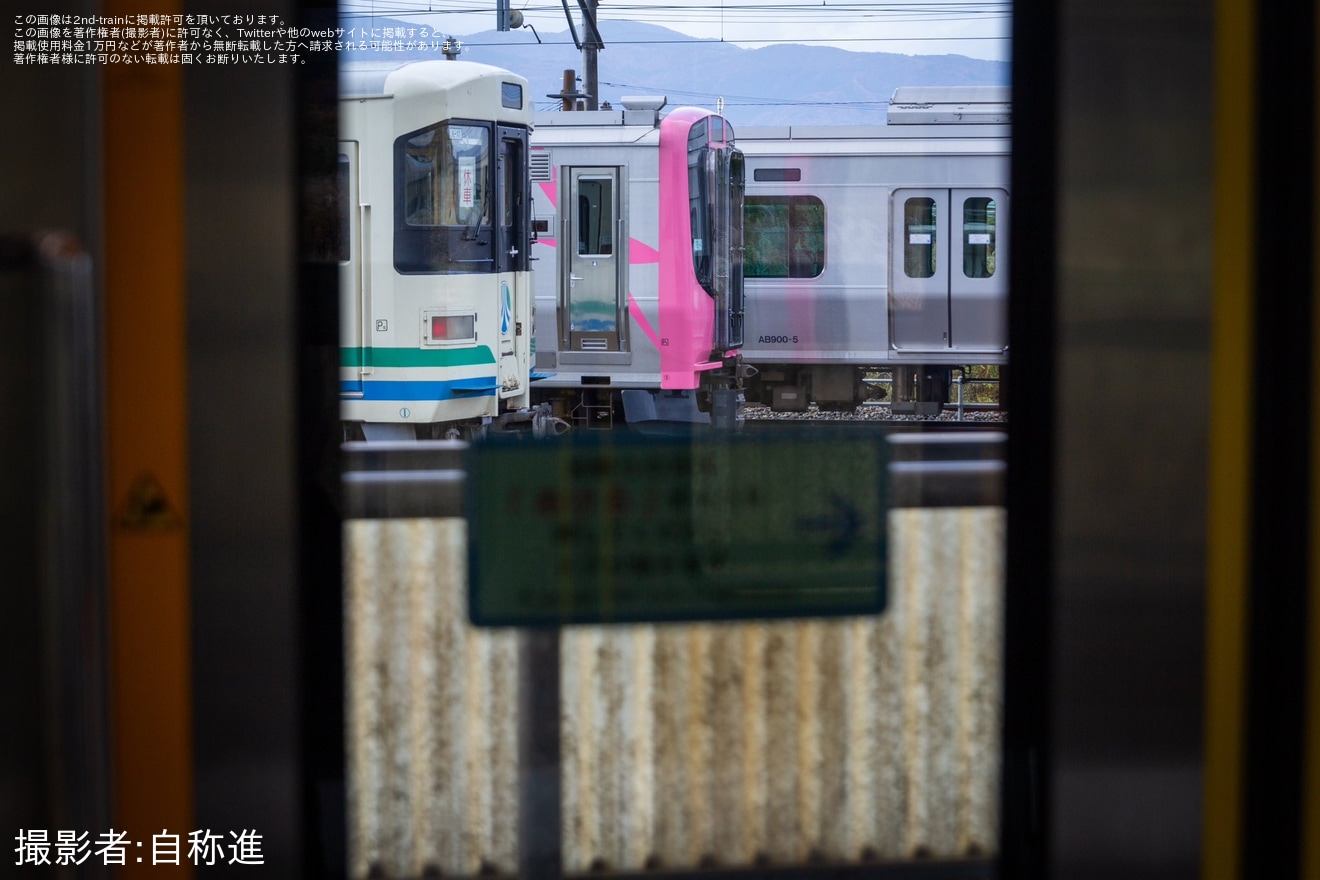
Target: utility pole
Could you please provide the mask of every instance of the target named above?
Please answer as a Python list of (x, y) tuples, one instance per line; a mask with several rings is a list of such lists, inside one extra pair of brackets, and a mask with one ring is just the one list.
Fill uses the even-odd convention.
[(524, 17), (521, 11), (510, 9), (510, 0), (497, 0), (496, 6), (497, 16), (497, 30), (503, 32), (524, 27)]
[(576, 71), (567, 68), (563, 73), (563, 85), (560, 93), (551, 94), (547, 97), (558, 98), (562, 101), (562, 112), (575, 111), (577, 101), (583, 94), (576, 89)]
[(604, 46), (597, 27), (597, 0), (578, 0), (583, 16), (585, 33), (582, 48), (583, 72), (583, 90), (586, 95), (586, 110), (598, 110), (599, 89), (597, 64), (598, 52)]

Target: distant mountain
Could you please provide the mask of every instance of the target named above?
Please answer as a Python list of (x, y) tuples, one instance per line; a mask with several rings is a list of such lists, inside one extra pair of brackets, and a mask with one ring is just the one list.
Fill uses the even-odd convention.
[[(914, 85), (1006, 85), (1010, 76), (1010, 64), (955, 55), (911, 55), (848, 51), (824, 46), (785, 43), (752, 50), (716, 40), (698, 40), (655, 25), (602, 20), (601, 33), (606, 46), (597, 56), (601, 98), (617, 107), (623, 95), (667, 95), (669, 107), (689, 104), (714, 108), (718, 96), (725, 99), (725, 115), (736, 125), (783, 124), (787, 118), (798, 124), (882, 124), (888, 100), (896, 87)], [(549, 95), (562, 91), (563, 70), (575, 69), (581, 77), (581, 57), (568, 31), (540, 34), (540, 45), (529, 29), (506, 32), (490, 31), (458, 37), (464, 48), (461, 58), (511, 69), (530, 79), (537, 109), (559, 106)], [(425, 39), (425, 48), (408, 50), (409, 37), (395, 40), (390, 51), (355, 50), (341, 55), (347, 61), (401, 62), (444, 57), (432, 44), (443, 40), (443, 31)], [(417, 21), (359, 17), (344, 17), (342, 27), (371, 27), (379, 38), (389, 28), (402, 35), (413, 29), (411, 40), (418, 40), (421, 29)]]

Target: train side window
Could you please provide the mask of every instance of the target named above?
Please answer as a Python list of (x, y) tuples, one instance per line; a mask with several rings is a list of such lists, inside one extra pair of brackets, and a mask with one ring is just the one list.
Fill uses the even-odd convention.
[[(710, 254), (706, 248), (709, 232), (707, 227), (709, 215), (704, 176), (702, 170), (701, 158), (704, 154), (704, 149), (689, 149), (689, 205), (692, 253), (694, 272), (699, 282), (704, 286), (710, 283)], [(705, 133), (705, 126), (701, 125), (702, 132)], [(698, 126), (694, 126), (694, 133)]]
[(514, 225), (515, 209), (515, 196), (517, 192), (517, 183), (515, 175), (519, 169), (516, 162), (509, 160), (501, 164), (503, 181), (501, 189), (503, 194), (500, 225), (504, 227), (510, 227)]
[(825, 253), (824, 202), (813, 196), (750, 196), (745, 196), (744, 207), (745, 278), (815, 278), (823, 273)]
[(989, 278), (994, 276), (996, 261), (995, 244), (996, 204), (994, 199), (984, 197), (966, 198), (964, 205), (963, 228), (964, 232), (963, 263), (964, 275), (969, 278)]
[(913, 278), (929, 278), (934, 276), (937, 268), (936, 202), (932, 197), (909, 198), (904, 204), (904, 269), (907, 276)]
[(613, 253), (614, 202), (612, 178), (583, 178), (579, 180), (578, 211), (578, 232), (577, 251), (578, 255), (608, 256)]

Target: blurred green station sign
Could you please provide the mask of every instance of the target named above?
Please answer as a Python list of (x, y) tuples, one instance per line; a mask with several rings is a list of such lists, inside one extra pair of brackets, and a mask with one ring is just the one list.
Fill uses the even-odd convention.
[(874, 614), (883, 610), (886, 602), (886, 443), (881, 435), (809, 432), (745, 436), (644, 437), (624, 432), (579, 431), (553, 441), (478, 443), (469, 450), (466, 511), (469, 525), (469, 606), (472, 623), (482, 626), (548, 626), (585, 623), (690, 621)]

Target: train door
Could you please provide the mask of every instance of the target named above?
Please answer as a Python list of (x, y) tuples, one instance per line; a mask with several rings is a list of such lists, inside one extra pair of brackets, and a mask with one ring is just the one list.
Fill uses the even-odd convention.
[(940, 189), (898, 189), (893, 192), (891, 224), (895, 246), (891, 259), (891, 277), (890, 292), (892, 345), (896, 348), (928, 351), (949, 348), (949, 269), (947, 256), (949, 190)]
[(620, 331), (622, 262), (621, 255), (622, 221), (620, 216), (619, 168), (569, 168), (562, 235), (561, 292), (564, 318), (560, 329), (562, 350), (574, 352), (603, 352), (624, 350)]
[(1007, 249), (1007, 193), (998, 189), (911, 189), (896, 189), (892, 194), (891, 223), (895, 234), (890, 275), (891, 344), (896, 349), (919, 351), (1001, 351), (1006, 343)]
[(360, 397), (363, 393), (363, 376), (371, 367), (371, 335), (368, 331), (369, 311), (370, 269), (363, 257), (361, 212), (367, 209), (360, 206), (358, 146), (356, 141), (339, 142), (337, 193), (340, 224), (338, 243), (338, 259), (340, 267), (342, 365), (352, 368), (352, 374), (341, 377), (341, 397)]
[(957, 250), (950, 262), (950, 346), (960, 350), (1001, 352), (1007, 344), (1007, 311), (1008, 201), (1006, 192), (999, 189), (954, 189), (950, 195), (950, 219), (957, 231), (949, 244)]
[(497, 271), (500, 279), (499, 356), (499, 381), (502, 397), (524, 392), (518, 338), (532, 326), (529, 317), (531, 295), (527, 270), (529, 264), (527, 215), (528, 195), (527, 155), (528, 149), (526, 129), (499, 126), (495, 194), (498, 216), (495, 226)]

